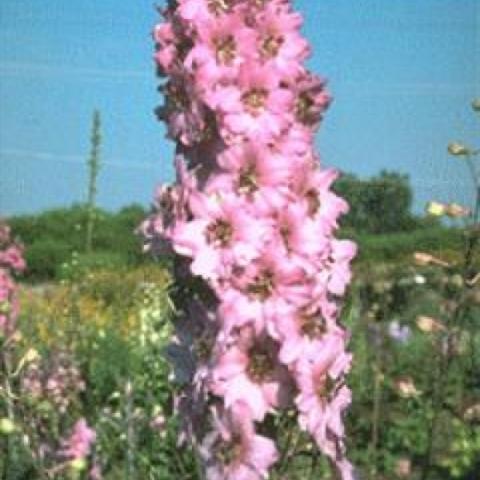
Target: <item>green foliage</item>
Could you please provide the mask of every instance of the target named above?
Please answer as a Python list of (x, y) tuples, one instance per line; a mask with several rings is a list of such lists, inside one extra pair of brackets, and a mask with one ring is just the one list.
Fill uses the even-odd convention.
[(369, 234), (356, 234), (352, 231), (346, 232), (343, 235), (353, 238), (358, 242), (360, 249), (360, 259), (362, 262), (371, 260), (376, 261), (397, 261), (409, 257), (413, 252), (418, 251), (440, 252), (444, 253), (446, 257), (459, 255), (455, 253), (459, 251), (464, 241), (462, 232), (459, 229), (436, 226), (438, 227), (420, 229), (408, 232), (403, 232), (373, 235)]
[(28, 263), (28, 276), (33, 279), (48, 278), (54, 278), (60, 266), (70, 258), (72, 250), (70, 246), (66, 242), (52, 238), (43, 238), (33, 243), (27, 251), (25, 256)]
[(336, 183), (333, 189), (350, 203), (350, 211), (342, 221), (342, 225), (361, 233), (381, 234), (385, 233), (409, 231), (420, 227), (425, 223), (411, 215), (411, 207), (413, 195), (408, 176), (395, 172), (381, 171), (379, 175), (366, 179), (360, 179), (356, 176), (351, 174), (343, 175)]
[(88, 209), (81, 205), (74, 205), (69, 208), (62, 208), (46, 211), (37, 215), (30, 215), (11, 217), (9, 220), (13, 233), (26, 246), (26, 259), (29, 267), (25, 279), (39, 281), (51, 280), (64, 273), (62, 267), (64, 263), (73, 260), (71, 256), (75, 251), (78, 255), (76, 260), (83, 263), (87, 266), (98, 264), (102, 266), (123, 265), (138, 265), (148, 260), (142, 251), (140, 239), (135, 235), (134, 231), (148, 213), (141, 205), (132, 204), (115, 213), (111, 213), (100, 209), (95, 209), (95, 235), (93, 241), (93, 247), (95, 254), (84, 256), (85, 246), (85, 230), (88, 219)]

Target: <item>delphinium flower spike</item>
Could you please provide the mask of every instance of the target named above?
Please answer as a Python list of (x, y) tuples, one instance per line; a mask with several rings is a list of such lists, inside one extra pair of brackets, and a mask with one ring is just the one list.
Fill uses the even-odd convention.
[(352, 396), (344, 381), (352, 359), (346, 348), (349, 334), (338, 321), (340, 300), (351, 278), (350, 262), (357, 252), (354, 242), (335, 238), (339, 217), (348, 211), (348, 205), (330, 189), (338, 174), (322, 166), (314, 148), (314, 134), (330, 101), (324, 80), (309, 72), (303, 64), (311, 49), (300, 33), (302, 19), (287, 0), (174, 0), (161, 12), (165, 20), (154, 29), (159, 75), (166, 77), (161, 87), (166, 99), (158, 114), (167, 124), (168, 134), (176, 143), (177, 182), (159, 190), (155, 213), (143, 224), (148, 246), (157, 252), (166, 248), (177, 255), (176, 268), (180, 301), (176, 335), (167, 353), (174, 363), (175, 377), (185, 385), (175, 404), (185, 420), (182, 435), (198, 449), (208, 480), (263, 479), (279, 459), (278, 439), (265, 437), (262, 426), (271, 414), (296, 409), (299, 427), (309, 433), (321, 451), (332, 461), (343, 479), (353, 478), (353, 469), (345, 457), (343, 416)]

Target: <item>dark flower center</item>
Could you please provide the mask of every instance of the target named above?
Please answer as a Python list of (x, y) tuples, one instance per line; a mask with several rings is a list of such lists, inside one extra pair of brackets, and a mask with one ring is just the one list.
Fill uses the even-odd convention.
[(226, 12), (229, 10), (233, 3), (233, 0), (208, 0), (208, 7), (210, 11), (216, 15)]
[(330, 398), (332, 394), (335, 390), (337, 385), (336, 381), (327, 374), (321, 380), (316, 390), (317, 396), (321, 401), (323, 401)]
[(229, 442), (225, 442), (219, 441), (216, 446), (216, 457), (219, 462), (224, 465), (230, 465), (243, 456), (244, 448), (242, 444), (241, 438), (238, 434), (234, 434), (233, 438)]
[(315, 115), (311, 108), (315, 105), (311, 95), (307, 92), (302, 92), (297, 98), (295, 106), (295, 113), (298, 119), (303, 123), (308, 125), (315, 123)]
[(236, 45), (234, 37), (231, 34), (222, 38), (217, 38), (213, 41), (216, 51), (216, 58), (219, 63), (229, 65), (234, 60), (236, 51)]
[(264, 57), (271, 58), (277, 56), (278, 52), (284, 41), (283, 37), (279, 35), (271, 34), (265, 37), (263, 41), (260, 49), (261, 53)]
[(187, 110), (190, 105), (190, 101), (186, 92), (184, 88), (178, 84), (172, 82), (168, 82), (165, 87), (165, 91), (167, 106), (169, 109), (176, 110)]
[(316, 314), (306, 314), (300, 317), (301, 327), (301, 332), (311, 338), (318, 338), (326, 333), (326, 324), (323, 318)]
[(246, 108), (251, 114), (256, 115), (259, 113), (259, 110), (263, 109), (265, 105), (267, 99), (268, 93), (264, 88), (253, 88), (242, 96), (242, 100)]
[(318, 192), (314, 189), (311, 189), (306, 192), (305, 196), (308, 204), (308, 212), (310, 216), (314, 215), (318, 212), (321, 207), (321, 203)]
[(249, 350), (249, 358), (250, 358), (247, 372), (250, 379), (257, 383), (261, 383), (271, 378), (275, 367), (275, 360), (273, 357), (273, 352), (269, 345), (264, 345), (256, 344)]
[(215, 340), (213, 335), (207, 333), (203, 333), (203, 334), (194, 340), (194, 346), (196, 355), (199, 360), (203, 361), (207, 360), (210, 356)]
[(239, 191), (243, 193), (252, 193), (257, 190), (258, 187), (257, 182), (256, 173), (254, 165), (248, 165), (245, 169), (241, 170), (238, 183)]
[(261, 274), (256, 277), (253, 282), (249, 285), (247, 289), (250, 294), (257, 296), (262, 300), (266, 299), (270, 296), (273, 291), (274, 287), (274, 277), (273, 273), (267, 270)]
[(233, 232), (233, 228), (226, 220), (222, 219), (218, 219), (207, 227), (206, 234), (206, 239), (209, 244), (218, 244), (223, 247), (227, 246), (232, 238)]

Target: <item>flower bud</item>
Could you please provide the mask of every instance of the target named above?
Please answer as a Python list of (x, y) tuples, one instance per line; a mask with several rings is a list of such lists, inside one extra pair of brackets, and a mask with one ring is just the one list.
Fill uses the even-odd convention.
[(1, 418), (0, 421), (0, 434), (6, 435), (7, 436), (11, 434), (16, 430), (16, 426), (15, 425), (9, 418)]
[(464, 420), (470, 422), (476, 421), (480, 421), (480, 404), (476, 404), (469, 407), (464, 411), (463, 416)]
[(165, 430), (166, 422), (165, 416), (161, 414), (157, 414), (151, 421), (150, 424), (151, 428), (161, 433)]
[(35, 361), (40, 358), (40, 356), (37, 350), (33, 348), (30, 348), (26, 353), (24, 357), (23, 356), (25, 363), (31, 363)]
[(449, 265), (448, 263), (438, 258), (433, 256), (430, 254), (423, 252), (415, 252), (413, 256), (414, 257), (414, 261), (417, 265), (421, 266), (436, 265), (444, 267), (448, 267)]
[(399, 378), (395, 383), (395, 386), (399, 395), (404, 398), (411, 398), (419, 396), (421, 393), (416, 387), (414, 383), (412, 378), (408, 377)]
[(436, 216), (440, 216), (445, 215), (447, 210), (447, 206), (445, 204), (433, 201), (429, 202), (428, 202), (426, 207), (426, 211), (429, 215)]
[(10, 311), (10, 307), (11, 309), (10, 303), (7, 301), (1, 301), (0, 304), (0, 315), (7, 315)]
[(77, 459), (72, 460), (69, 465), (71, 469), (72, 470), (76, 472), (81, 472), (85, 470), (87, 466), (87, 461), (83, 458), (75, 458)]
[(14, 332), (11, 338), (13, 342), (14, 342), (18, 343), (22, 341), (23, 337), (21, 332), (17, 330), (17, 331)]
[(445, 326), (439, 321), (432, 317), (421, 315), (417, 317), (416, 322), (417, 326), (422, 332), (427, 333), (436, 333), (445, 330)]
[(471, 215), (471, 210), (468, 208), (458, 204), (454, 203), (445, 206), (445, 214), (452, 218), (462, 218), (467, 217)]
[(455, 288), (460, 288), (464, 287), (464, 281), (463, 277), (459, 274), (454, 274), (450, 279), (450, 281), (451, 285), (457, 287)]
[(408, 458), (401, 458), (396, 461), (395, 466), (395, 474), (400, 478), (411, 478), (412, 470), (411, 460)]
[(466, 146), (465, 145), (458, 142), (453, 142), (449, 144), (447, 148), (449, 153), (454, 156), (466, 156), (470, 154), (471, 150)]

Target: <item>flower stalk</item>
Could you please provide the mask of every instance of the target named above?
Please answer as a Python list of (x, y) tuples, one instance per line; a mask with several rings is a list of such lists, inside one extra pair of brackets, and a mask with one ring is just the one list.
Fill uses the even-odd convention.
[[(346, 349), (350, 334), (339, 321), (341, 299), (351, 279), (350, 263), (356, 253), (355, 243), (335, 238), (339, 217), (348, 211), (348, 204), (330, 189), (339, 174), (322, 166), (314, 147), (314, 135), (331, 100), (323, 80), (307, 70), (304, 64), (311, 48), (300, 32), (302, 19), (285, 0), (181, 0), (172, 2), (161, 12), (165, 20), (154, 29), (158, 70), (165, 80), (161, 87), (166, 102), (157, 112), (166, 123), (169, 137), (176, 142), (177, 183), (159, 188), (154, 215), (142, 226), (148, 246), (154, 253), (167, 251), (176, 255), (176, 333), (166, 353), (173, 365), (175, 379), (183, 386), (174, 403), (184, 421), (180, 441), (187, 441), (198, 451), (206, 479), (259, 479), (277, 471), (293, 456), (306, 455), (315, 459), (315, 452), (304, 449), (300, 437), (307, 433), (343, 480), (353, 479), (353, 468), (345, 456), (343, 416), (352, 396), (344, 381), (352, 360)], [(294, 410), (296, 422), (293, 432), (275, 428), (275, 421)]]

